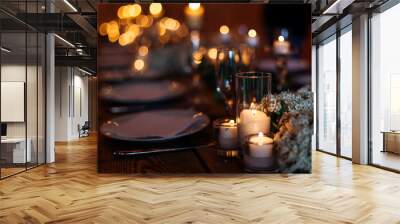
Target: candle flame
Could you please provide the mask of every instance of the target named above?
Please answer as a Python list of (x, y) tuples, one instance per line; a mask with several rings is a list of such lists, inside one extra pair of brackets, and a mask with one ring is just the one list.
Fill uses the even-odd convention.
[(224, 34), (228, 34), (230, 30), (228, 26), (226, 25), (222, 25), (219, 30), (220, 30), (220, 33), (226, 35)]
[(248, 36), (252, 38), (255, 38), (257, 35), (257, 33), (255, 29), (250, 29), (248, 32)]
[(262, 138), (263, 136), (264, 138), (264, 134), (261, 132), (259, 132), (258, 135), (258, 137)]
[(284, 42), (285, 40), (286, 39), (282, 36), (279, 36), (278, 39), (279, 42)]
[(230, 125), (234, 125), (235, 123), (235, 121), (234, 120), (230, 120), (229, 123)]

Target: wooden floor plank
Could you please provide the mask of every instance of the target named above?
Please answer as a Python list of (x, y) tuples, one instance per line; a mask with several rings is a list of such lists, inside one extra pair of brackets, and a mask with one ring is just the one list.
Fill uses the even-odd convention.
[(98, 174), (96, 164), (96, 140), (94, 136), (65, 144), (56, 144), (56, 163), (40, 167), (0, 181), (0, 223), (386, 223), (400, 223), (400, 175), (368, 166), (355, 165), (348, 161), (318, 152), (313, 152), (313, 173), (297, 175), (250, 175), (245, 174), (225, 175), (152, 175), (148, 176), (111, 174)]

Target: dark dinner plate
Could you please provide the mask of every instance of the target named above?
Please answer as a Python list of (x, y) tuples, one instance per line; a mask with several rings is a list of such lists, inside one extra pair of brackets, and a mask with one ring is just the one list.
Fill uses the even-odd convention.
[(209, 125), (210, 121), (209, 117), (201, 112), (197, 112), (191, 109), (186, 110), (176, 109), (170, 109), (166, 110), (159, 110), (149, 111), (125, 115), (112, 119), (102, 125), (100, 129), (101, 133), (113, 139), (137, 142), (154, 142), (174, 140), (183, 137), (198, 133)]

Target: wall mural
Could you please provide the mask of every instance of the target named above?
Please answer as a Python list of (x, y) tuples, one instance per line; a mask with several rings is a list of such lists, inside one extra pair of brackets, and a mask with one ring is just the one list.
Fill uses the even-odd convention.
[(107, 4), (98, 4), (98, 46), (99, 114), (98, 168), (101, 173), (267, 173), (311, 173), (311, 139), (313, 132), (313, 95), (311, 91), (311, 5), (241, 4), (202, 4), (198, 3), (182, 4)]

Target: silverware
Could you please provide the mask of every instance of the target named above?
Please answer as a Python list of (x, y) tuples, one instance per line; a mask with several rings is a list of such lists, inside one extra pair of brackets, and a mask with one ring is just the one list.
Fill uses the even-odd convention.
[(113, 155), (118, 156), (134, 156), (145, 155), (161, 153), (170, 152), (180, 151), (192, 149), (201, 148), (206, 148), (211, 147), (216, 145), (216, 141), (215, 143), (214, 141), (207, 144), (201, 145), (190, 146), (180, 147), (170, 148), (150, 149), (141, 149), (125, 150), (117, 151), (113, 152)]

